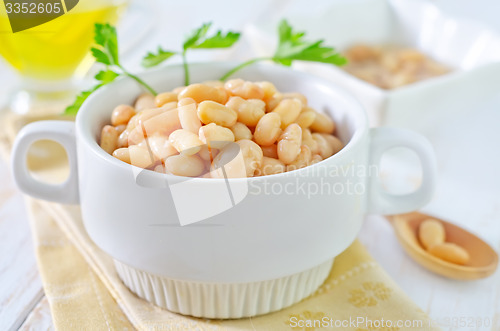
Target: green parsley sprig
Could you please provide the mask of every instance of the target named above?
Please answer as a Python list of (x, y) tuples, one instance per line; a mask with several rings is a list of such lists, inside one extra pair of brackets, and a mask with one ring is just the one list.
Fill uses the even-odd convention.
[[(270, 60), (278, 64), (289, 66), (296, 60), (326, 63), (340, 66), (348, 61), (333, 49), (333, 47), (323, 45), (323, 39), (311, 42), (305, 40), (305, 32), (295, 32), (286, 20), (282, 20), (278, 27), (279, 43), (273, 56), (255, 58), (247, 61), (228, 71), (220, 80), (225, 80), (241, 69), (254, 63), (266, 60)], [(98, 63), (104, 64), (106, 68), (95, 75), (98, 84), (88, 90), (81, 92), (76, 98), (73, 104), (66, 108), (65, 114), (76, 114), (83, 103), (91, 94), (99, 88), (114, 81), (118, 76), (127, 76), (133, 79), (154, 95), (158, 93), (138, 77), (126, 70), (119, 61), (118, 44), (116, 29), (108, 24), (95, 24), (95, 32), (94, 39), (96, 46), (90, 50)], [(142, 65), (147, 68), (156, 66), (176, 55), (180, 55), (182, 58), (185, 77), (185, 85), (189, 85), (190, 81), (189, 70), (187, 59), (187, 51), (193, 49), (203, 49), (226, 48), (230, 47), (240, 39), (240, 33), (231, 31), (224, 33), (219, 30), (214, 34), (207, 35), (213, 23), (205, 23), (187, 36), (182, 46), (182, 51), (163, 50), (160, 46), (156, 53), (149, 52), (142, 60)]]
[(141, 79), (135, 75), (127, 71), (121, 64), (119, 58), (117, 33), (115, 28), (109, 24), (102, 24), (96, 23), (94, 37), (95, 47), (91, 47), (91, 52), (97, 62), (105, 65), (106, 69), (99, 72), (93, 77), (99, 82), (95, 86), (88, 90), (81, 92), (76, 98), (73, 104), (66, 108), (65, 114), (75, 115), (83, 103), (92, 93), (100, 87), (112, 82), (118, 77), (124, 75), (133, 79), (154, 95), (157, 95), (156, 91)]
[(228, 31), (226, 34), (219, 30), (214, 34), (210, 36), (207, 35), (213, 23), (209, 22), (210, 23), (205, 23), (200, 27), (191, 32), (186, 38), (182, 46), (182, 51), (177, 51), (163, 50), (160, 46), (156, 53), (149, 52), (142, 60), (142, 65), (147, 68), (157, 66), (175, 55), (181, 55), (183, 64), (185, 79), (185, 85), (189, 85), (190, 81), (189, 68), (187, 60), (187, 52), (191, 49), (205, 49), (226, 48), (230, 47), (239, 40), (241, 34), (238, 32)]
[(266, 60), (270, 60), (276, 63), (291, 67), (292, 62), (297, 60), (326, 63), (339, 66), (348, 63), (346, 59), (338, 53), (331, 47), (323, 45), (324, 40), (319, 40), (311, 42), (305, 40), (305, 32), (294, 32), (293, 29), (286, 20), (282, 20), (278, 28), (279, 40), (277, 48), (273, 56), (269, 57), (261, 57), (249, 60), (232, 69), (222, 76), (219, 80), (225, 80), (238, 71), (254, 63)]

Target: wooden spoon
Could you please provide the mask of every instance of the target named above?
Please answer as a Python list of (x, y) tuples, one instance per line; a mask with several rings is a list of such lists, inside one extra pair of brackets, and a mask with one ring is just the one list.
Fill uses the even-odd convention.
[[(406, 214), (396, 215), (388, 217), (394, 227), (397, 237), (407, 254), (424, 267), (431, 271), (446, 277), (462, 280), (470, 280), (482, 278), (489, 276), (495, 272), (498, 264), (498, 256), (491, 246), (473, 234), (455, 225), (435, 217), (416, 212)], [(457, 244), (466, 250), (470, 256), (469, 262), (464, 265), (453, 264), (436, 257), (427, 252), (421, 245), (418, 238), (418, 230), (420, 223), (429, 218), (439, 220), (444, 225), (446, 236), (446, 241)]]

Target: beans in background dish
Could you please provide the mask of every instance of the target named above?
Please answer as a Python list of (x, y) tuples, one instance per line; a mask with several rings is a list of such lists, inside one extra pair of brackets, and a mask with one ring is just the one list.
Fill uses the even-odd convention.
[(332, 119), (309, 106), (307, 98), (299, 93), (281, 93), (271, 82), (251, 82), (240, 79), (234, 79), (226, 82), (212, 81), (180, 87), (159, 94), (155, 97), (148, 94), (140, 94), (133, 106), (119, 105), (112, 112), (110, 124), (103, 127), (100, 138), (101, 148), (123, 162), (158, 172), (191, 177), (213, 178), (266, 176), (300, 169), (319, 162), (333, 155), (342, 149), (344, 145), (334, 134), (336, 126)]
[(391, 89), (448, 73), (450, 69), (415, 49), (392, 45), (373, 46), (360, 44), (352, 46), (344, 54), (349, 61), (342, 69), (361, 79), (374, 85), (384, 89)]

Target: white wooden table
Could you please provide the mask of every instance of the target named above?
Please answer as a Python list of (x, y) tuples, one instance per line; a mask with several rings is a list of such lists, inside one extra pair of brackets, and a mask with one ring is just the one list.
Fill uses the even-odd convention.
[(10, 330), (20, 328), (26, 330), (45, 330), (52, 326), (49, 305), (45, 299), (35, 259), (31, 234), (22, 194), (18, 191), (13, 182), (7, 164), (2, 160), (0, 164), (0, 297), (0, 330)]
[[(452, 119), (441, 130), (427, 133), (434, 143), (438, 157), (440, 178), (437, 194), (425, 211), (445, 218), (472, 230), (500, 251), (500, 95), (493, 99), (480, 101), (475, 108), (463, 116)], [(488, 279), (472, 282), (462, 282), (445, 279), (424, 270), (403, 253), (388, 222), (378, 216), (369, 216), (366, 221), (359, 238), (370, 252), (408, 295), (427, 313), (447, 330), (500, 330), (500, 271)], [(29, 226), (22, 195), (14, 186), (8, 166), (4, 161), (0, 161), (0, 330), (45, 330), (53, 328), (48, 302), (45, 298), (36, 265)], [(129, 54), (128, 61), (133, 67), (146, 49), (154, 49), (158, 43), (173, 47), (179, 43), (179, 33), (173, 33), (169, 40), (160, 31), (186, 31), (179, 28), (186, 26), (193, 27), (209, 18), (225, 27), (240, 28), (266, 8), (263, 3), (278, 10), (281, 6), (293, 4), (292, 1), (277, 0), (271, 4), (265, 0), (239, 5), (239, 9), (230, 14), (219, 8), (229, 8), (222, 2), (217, 7), (221, 10), (213, 10), (213, 2), (196, 2), (196, 6), (206, 6), (189, 17), (171, 17), (168, 22), (162, 21), (148, 41)], [(495, 0), (485, 0), (470, 2), (466, 0), (444, 0), (436, 2), (446, 10), (488, 22), (500, 32), (500, 24), (495, 13), (500, 12), (500, 4)], [(6, 96), (12, 80), (11, 74), (0, 62), (0, 101)], [(458, 328), (444, 327), (454, 322), (480, 320), (484, 323), (489, 319), (491, 323), (496, 323), (496, 327), (468, 327)], [(188, 10), (195, 0), (175, 4), (182, 10)], [(166, 7), (169, 3), (155, 5)]]

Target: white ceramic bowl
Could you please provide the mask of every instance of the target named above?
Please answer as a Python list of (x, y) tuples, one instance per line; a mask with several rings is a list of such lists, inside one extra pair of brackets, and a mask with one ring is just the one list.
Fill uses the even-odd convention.
[(285, 16), (298, 31), (307, 31), (307, 38), (325, 39), (326, 43), (335, 46), (340, 52), (357, 43), (373, 45), (382, 44), (392, 44), (409, 46), (417, 49), (448, 66), (452, 67), (453, 71), (445, 75), (407, 85), (393, 90), (384, 90), (360, 79), (335, 66), (306, 62), (297, 62), (294, 68), (314, 74), (329, 80), (344, 88), (360, 101), (367, 111), (371, 126), (388, 125), (409, 128), (425, 134), (435, 125), (441, 125), (459, 115), (458, 111), (473, 110), (477, 102), (485, 98), (495, 96), (500, 85), (500, 37), (494, 32), (478, 22), (445, 16), (431, 1), (419, 0), (362, 0), (358, 1), (325, 1), (317, 3), (313, 6), (306, 2), (295, 2), (280, 11), (280, 17), (264, 17), (246, 29), (245, 35), (249, 36), (253, 48), (259, 56), (269, 56), (276, 41), (276, 22)]
[[(420, 207), (430, 199), (435, 183), (435, 164), (430, 144), (418, 134), (396, 129), (369, 129), (367, 118), (360, 104), (333, 84), (316, 77), (278, 66), (260, 65), (243, 70), (238, 76), (253, 81), (270, 80), (282, 91), (299, 91), (305, 94), (313, 107), (329, 113), (338, 125), (338, 135), (347, 145), (338, 154), (310, 167), (282, 174), (255, 178), (225, 179), (184, 178), (140, 169), (117, 160), (102, 150), (96, 141), (102, 126), (108, 122), (113, 108), (119, 104), (132, 102), (142, 90), (131, 79), (121, 79), (99, 90), (86, 101), (76, 119), (76, 124), (65, 122), (38, 122), (25, 127), (18, 136), (13, 151), (14, 178), (23, 191), (36, 197), (68, 203), (80, 203), (86, 229), (95, 243), (115, 260), (118, 273), (126, 285), (139, 296), (175, 312), (208, 318), (234, 318), (261, 314), (280, 309), (299, 301), (314, 292), (328, 275), (333, 259), (356, 239), (365, 212), (396, 213), (409, 211)], [(369, 169), (377, 165), (384, 151), (397, 146), (412, 148), (421, 158), (423, 173), (422, 185), (416, 192), (403, 196), (391, 196), (380, 187), (375, 173), (369, 177)], [(40, 139), (54, 139), (66, 148), (72, 169), (68, 181), (58, 186), (38, 182), (29, 175), (25, 161), (27, 150), (31, 143)], [(183, 71), (179, 65), (146, 73), (140, 76), (160, 92), (182, 85)], [(195, 82), (218, 78), (233, 65), (225, 63), (193, 64), (191, 70)]]

